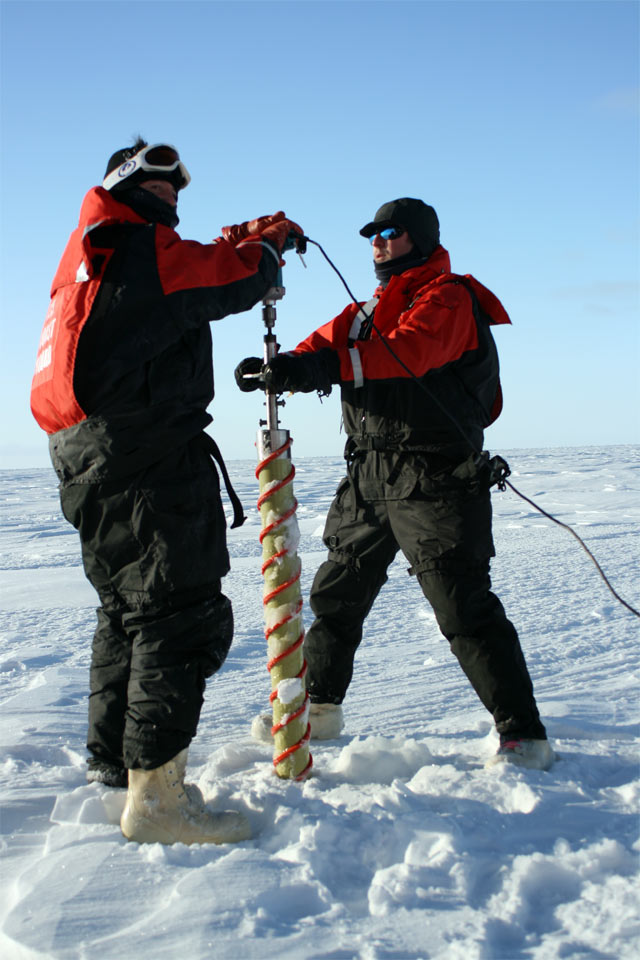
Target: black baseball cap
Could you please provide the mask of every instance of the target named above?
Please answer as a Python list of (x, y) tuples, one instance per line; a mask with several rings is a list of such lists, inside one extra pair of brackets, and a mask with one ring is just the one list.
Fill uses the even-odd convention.
[(438, 218), (434, 208), (425, 203), (421, 200), (412, 198), (401, 198), (384, 203), (377, 211), (372, 221), (368, 223), (359, 231), (362, 236), (368, 238), (389, 227), (399, 226), (404, 227), (409, 234), (415, 245), (423, 256), (429, 256), (440, 243)]

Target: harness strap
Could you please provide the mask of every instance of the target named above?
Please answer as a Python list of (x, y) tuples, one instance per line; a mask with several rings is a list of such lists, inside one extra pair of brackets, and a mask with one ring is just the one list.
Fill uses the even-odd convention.
[(365, 339), (370, 331), (373, 314), (378, 303), (378, 297), (373, 297), (359, 308), (354, 316), (349, 333), (349, 346), (357, 339)]
[(355, 390), (364, 386), (364, 379), (361, 358), (356, 343), (357, 339), (367, 339), (370, 335), (374, 312), (378, 302), (378, 297), (373, 297), (359, 308), (355, 314), (348, 334), (348, 348), (353, 370)]
[(220, 450), (216, 442), (211, 435), (203, 431), (202, 436), (204, 445), (219, 467), (222, 474), (226, 490), (233, 508), (234, 519), (231, 528), (240, 527), (245, 522), (246, 518), (242, 504), (231, 483), (229, 475)]
[(348, 348), (353, 370), (354, 380), (354, 388), (357, 389), (362, 387), (364, 383), (364, 378), (360, 354), (356, 346)]

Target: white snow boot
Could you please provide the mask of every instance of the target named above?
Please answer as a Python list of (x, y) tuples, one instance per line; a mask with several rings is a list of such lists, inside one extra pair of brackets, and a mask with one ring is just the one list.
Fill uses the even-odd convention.
[(519, 766), (534, 769), (549, 770), (555, 759), (555, 754), (547, 739), (528, 739), (501, 737), (500, 745), (496, 754), (487, 761), (486, 766), (490, 767), (502, 763), (508, 763)]
[(233, 811), (213, 812), (206, 807), (200, 790), (196, 785), (183, 783), (188, 752), (186, 748), (170, 761), (152, 770), (130, 769), (126, 804), (121, 819), (121, 831), (127, 839), (140, 843), (150, 843), (157, 842), (169, 845), (180, 842), (185, 844), (206, 843), (223, 844), (243, 841), (250, 837), (250, 828), (247, 820), (241, 813)]
[(311, 739), (318, 740), (325, 740), (337, 738), (342, 730), (344, 725), (342, 706), (338, 704), (328, 703), (311, 703), (309, 713), (309, 721), (311, 729)]
[[(311, 703), (309, 711), (310, 736), (312, 740), (325, 740), (337, 738), (344, 726), (343, 713), (341, 705), (329, 703)], [(262, 714), (254, 718), (251, 728), (251, 733), (254, 739), (260, 742), (272, 744), (273, 740), (271, 730), (273, 721), (271, 714)]]

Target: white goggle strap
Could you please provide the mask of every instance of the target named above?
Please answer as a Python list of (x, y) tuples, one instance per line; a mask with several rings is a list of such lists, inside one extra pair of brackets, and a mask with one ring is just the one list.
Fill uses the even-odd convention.
[(118, 183), (126, 179), (139, 170), (167, 173), (179, 169), (184, 181), (182, 189), (188, 185), (191, 179), (186, 167), (179, 159), (173, 164), (169, 166), (162, 166), (146, 163), (146, 154), (155, 148), (163, 146), (176, 150), (171, 144), (154, 144), (144, 148), (135, 155), (127, 160), (104, 178), (102, 186), (106, 190), (110, 190)]

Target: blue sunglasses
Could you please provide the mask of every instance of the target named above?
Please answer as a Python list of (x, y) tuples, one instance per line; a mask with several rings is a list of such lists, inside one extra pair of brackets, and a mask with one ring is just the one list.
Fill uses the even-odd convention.
[(369, 237), (370, 244), (373, 244), (375, 237), (379, 235), (385, 241), (398, 238), (406, 232), (405, 228), (399, 227), (391, 227), (378, 231)]

